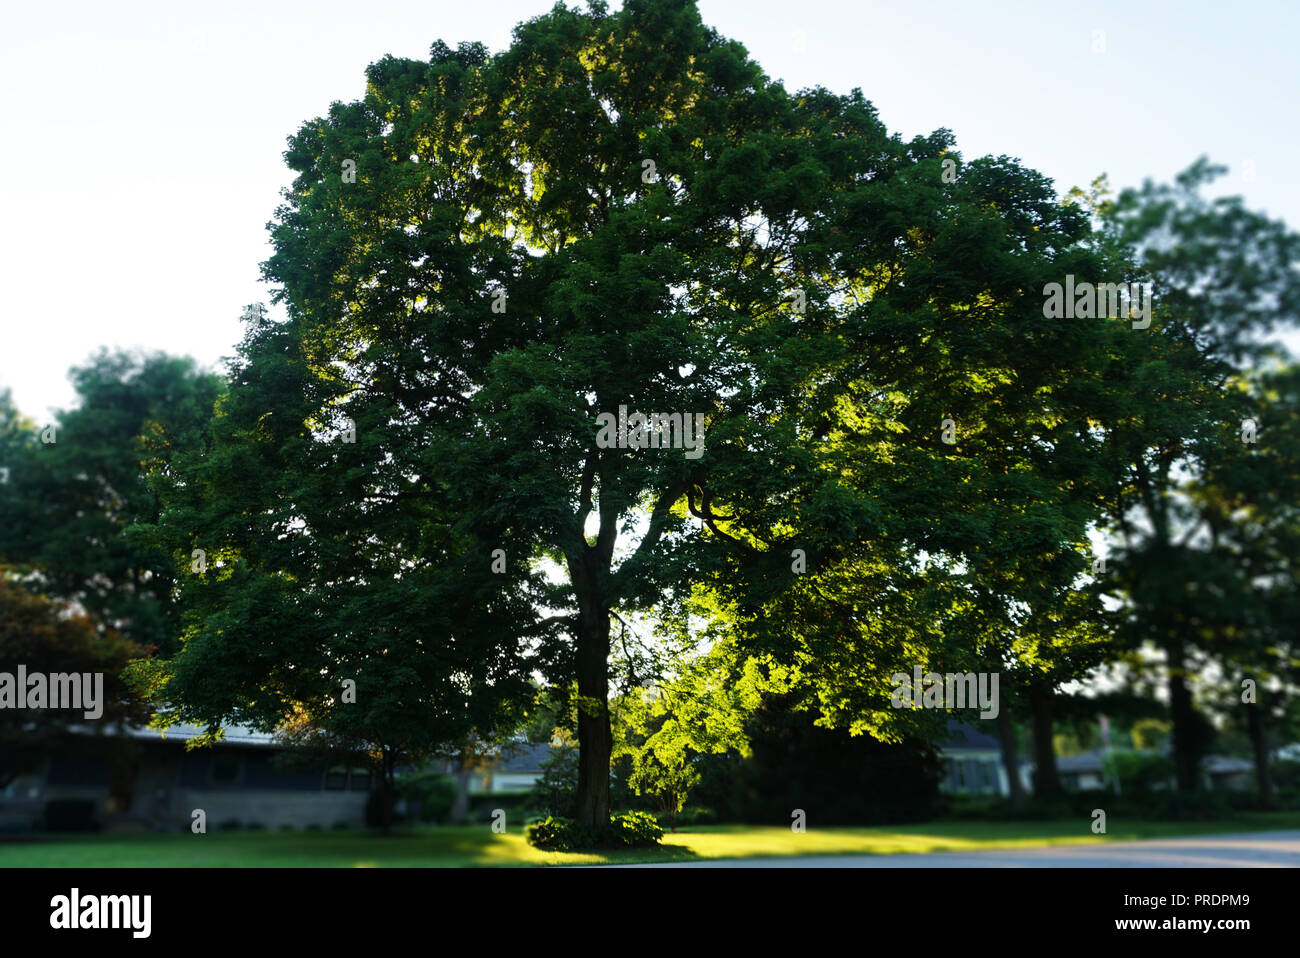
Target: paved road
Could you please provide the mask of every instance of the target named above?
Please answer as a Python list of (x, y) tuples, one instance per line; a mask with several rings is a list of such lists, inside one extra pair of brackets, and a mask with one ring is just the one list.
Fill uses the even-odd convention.
[(1300, 867), (1300, 831), (1277, 831), (1084, 845), (967, 852), (940, 852), (920, 854), (810, 856), (799, 858), (760, 858), (623, 866), (660, 868), (681, 867), (757, 867), (878, 868), (975, 867), (979, 868), (1022, 867), (1103, 868), (1146, 867), (1193, 868), (1202, 867)]

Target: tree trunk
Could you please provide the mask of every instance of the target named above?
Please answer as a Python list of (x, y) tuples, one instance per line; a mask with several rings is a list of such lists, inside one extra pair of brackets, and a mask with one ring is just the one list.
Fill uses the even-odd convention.
[(1009, 711), (1005, 706), (1005, 697), (1004, 702), (995, 721), (1002, 754), (1004, 767), (1008, 780), (1012, 809), (1019, 811), (1024, 807), (1025, 795), (1019, 772), (1019, 756), (1016, 732), (1011, 722)]
[(578, 640), (578, 691), (581, 698), (578, 709), (577, 724), (579, 747), (579, 775), (576, 802), (576, 819), (601, 835), (608, 830), (610, 818), (610, 795), (609, 780), (612, 749), (612, 733), (607, 702), (608, 688), (609, 622), (607, 611), (589, 616), (584, 612), (580, 617)]
[(109, 774), (109, 807), (112, 813), (123, 815), (129, 812), (133, 804), (135, 785), (140, 765), (140, 749), (136, 742), (128, 742), (124, 744), (113, 746), (107, 762)]
[(1194, 704), (1186, 681), (1184, 652), (1181, 643), (1171, 642), (1166, 646), (1169, 674), (1168, 684), (1173, 728), (1173, 748), (1178, 790), (1184, 792), (1199, 790), (1200, 785), (1198, 774), (1200, 746)]
[(457, 793), (453, 802), (450, 816), (451, 824), (456, 825), (464, 825), (468, 818), (469, 806), (469, 799), (470, 771), (468, 759), (463, 757), (456, 762), (455, 774), (457, 785)]
[(380, 809), (381, 830), (383, 835), (390, 835), (392, 831), (395, 796), (395, 764), (392, 752), (387, 748), (382, 748), (381, 794)]
[(1257, 703), (1250, 703), (1245, 706), (1247, 713), (1248, 731), (1253, 747), (1259, 795), (1262, 804), (1267, 807), (1271, 806), (1273, 801), (1273, 786), (1271, 775), (1265, 718), (1261, 712), (1262, 706)]
[(1063, 793), (1057, 766), (1053, 738), (1054, 691), (1048, 682), (1037, 682), (1030, 687), (1028, 696), (1032, 719), (1035, 768), (1034, 779), (1034, 791), (1036, 796), (1057, 796)]

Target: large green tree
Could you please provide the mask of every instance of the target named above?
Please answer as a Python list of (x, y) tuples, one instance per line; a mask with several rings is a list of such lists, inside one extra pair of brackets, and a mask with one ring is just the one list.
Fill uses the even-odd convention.
[[(689, 0), (630, 0), (621, 11), (556, 9), (518, 27), (507, 51), (435, 43), (427, 62), (385, 58), (368, 68), (366, 96), (301, 126), (285, 156), (297, 176), (272, 226), (274, 253), (264, 268), (289, 321), (252, 316), (212, 454), (175, 485), (177, 509), (162, 524), (179, 559), (202, 547), (223, 564), (182, 586), (195, 611), (168, 692), (196, 717), (254, 716), (265, 722), (304, 703), (326, 715), (329, 682), (365, 670), (446, 718), (425, 730), (442, 736), (511, 711), (518, 683), (531, 669), (577, 698), (580, 820), (600, 829), (609, 816), (611, 622), (643, 612), (679, 622), (695, 611), (728, 623), (739, 655), (799, 666), (792, 701), (834, 723), (889, 734), (889, 674), (914, 662), (993, 662), (997, 649), (965, 647), (938, 627), (973, 569), (1001, 567), (1019, 599), (1076, 574), (1085, 520), (1078, 488), (1093, 447), (1087, 417), (1104, 351), (1132, 336), (1122, 322), (1044, 319), (1043, 285), (1095, 266), (1085, 214), (1056, 200), (1049, 181), (1004, 157), (961, 163), (946, 130), (908, 142), (889, 135), (862, 92), (788, 91), (703, 23)], [(703, 417), (702, 448), (608, 447), (601, 417), (620, 411)]]

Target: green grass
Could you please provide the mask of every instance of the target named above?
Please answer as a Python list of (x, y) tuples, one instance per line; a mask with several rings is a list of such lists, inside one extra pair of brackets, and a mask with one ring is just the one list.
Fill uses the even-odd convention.
[(526, 845), (520, 827), (497, 836), (488, 825), (423, 829), (385, 837), (368, 832), (214, 832), (209, 834), (45, 836), (32, 840), (0, 842), (0, 867), (442, 867), (620, 863), (808, 855), (920, 853), (1034, 847), (1300, 827), (1300, 813), (1247, 813), (1227, 821), (1199, 822), (1111, 821), (1108, 835), (1092, 835), (1089, 819), (1039, 822), (940, 821), (919, 825), (870, 828), (813, 828), (802, 834), (792, 833), (788, 826), (698, 826), (667, 835), (661, 848), (592, 853), (546, 853)]

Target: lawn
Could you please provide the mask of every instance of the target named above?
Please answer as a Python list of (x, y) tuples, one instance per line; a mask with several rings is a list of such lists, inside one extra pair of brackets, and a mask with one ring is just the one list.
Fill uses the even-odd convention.
[(498, 836), (487, 826), (431, 828), (384, 837), (365, 831), (303, 832), (215, 832), (207, 834), (52, 836), (32, 840), (0, 841), (0, 867), (432, 867), (590, 864), (838, 854), (887, 854), (1031, 847), (1300, 827), (1300, 815), (1293, 813), (1247, 813), (1229, 821), (1197, 822), (1111, 821), (1109, 835), (1092, 835), (1088, 821), (1004, 822), (941, 821), (921, 825), (868, 828), (814, 828), (797, 835), (787, 827), (725, 825), (692, 827), (666, 836), (662, 848), (586, 854), (541, 852), (527, 845), (518, 826)]

